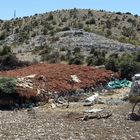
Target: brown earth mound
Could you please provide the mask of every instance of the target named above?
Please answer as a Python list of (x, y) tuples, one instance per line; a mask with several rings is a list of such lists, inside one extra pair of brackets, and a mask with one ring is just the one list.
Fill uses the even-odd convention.
[[(36, 64), (31, 66), (15, 70), (7, 71), (0, 72), (0, 76), (13, 77), (22, 77), (35, 74), (36, 75), (33, 79), (33, 83), (38, 87), (42, 89), (44, 89), (51, 92), (58, 91), (58, 92), (63, 91), (70, 90), (71, 88), (78, 89), (82, 88), (83, 89), (90, 87), (93, 87), (102, 83), (102, 84), (107, 82), (108, 81), (112, 78), (113, 72), (105, 70), (98, 69), (91, 67), (84, 66), (70, 65), (59, 64), (55, 64), (39, 63), (41, 64)], [(71, 75), (76, 75), (80, 82), (74, 83), (74, 85), (72, 88), (71, 79)]]

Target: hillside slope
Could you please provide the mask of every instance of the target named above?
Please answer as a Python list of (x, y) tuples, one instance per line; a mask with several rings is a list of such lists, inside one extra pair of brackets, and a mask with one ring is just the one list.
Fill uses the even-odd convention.
[[(28, 52), (32, 51), (37, 47), (41, 47), (47, 44), (50, 47), (53, 43), (57, 48), (57, 45), (69, 45), (73, 47), (77, 45), (81, 47), (82, 46), (103, 46), (107, 47), (111, 46), (109, 49), (112, 50), (112, 46), (117, 46), (118, 47), (122, 46), (122, 48), (128, 48), (128, 45), (131, 51), (131, 45), (121, 44), (106, 38), (111, 38), (111, 39), (120, 41), (121, 42), (133, 44), (132, 49), (133, 51), (133, 47), (140, 46), (140, 17), (137, 15), (133, 15), (130, 13), (123, 13), (119, 12), (115, 13), (107, 12), (102, 10), (98, 11), (92, 10), (73, 9), (69, 10), (64, 10), (41, 14), (36, 14), (33, 16), (13, 19), (6, 21), (0, 20), (0, 47), (7, 45), (12, 47), (15, 53), (24, 52)], [(75, 36), (71, 37), (69, 30), (75, 31), (77, 29), (83, 29), (83, 35), (80, 34)], [(105, 38), (98, 36), (93, 34), (93, 33), (101, 35), (107, 37)], [(64, 34), (63, 36), (59, 36), (59, 31), (61, 35)], [(61, 41), (63, 43), (56, 43)], [(79, 38), (82, 36), (83, 39)], [(62, 37), (65, 36), (66, 38)]]

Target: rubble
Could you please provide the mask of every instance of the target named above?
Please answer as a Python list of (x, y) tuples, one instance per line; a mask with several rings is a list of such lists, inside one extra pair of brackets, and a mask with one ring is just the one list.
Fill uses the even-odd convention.
[(104, 110), (98, 110), (94, 111), (94, 109), (92, 114), (90, 111), (90, 114), (85, 114), (83, 118), (82, 119), (82, 120), (87, 121), (90, 119), (106, 119), (112, 116), (112, 113), (108, 111)]
[(89, 113), (95, 113), (103, 111), (103, 109), (99, 108), (98, 109), (96, 108), (88, 110), (87, 110), (84, 112)]
[(90, 106), (96, 103), (98, 99), (99, 95), (98, 93), (93, 93), (95, 94), (85, 99), (84, 104), (84, 106)]
[(94, 103), (98, 100), (99, 94), (97, 93), (93, 93), (95, 94), (91, 96), (86, 99), (85, 98), (85, 102), (90, 102)]

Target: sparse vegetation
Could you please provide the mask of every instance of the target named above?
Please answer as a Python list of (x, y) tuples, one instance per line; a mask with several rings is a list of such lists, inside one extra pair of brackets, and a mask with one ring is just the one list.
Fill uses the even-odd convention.
[(0, 77), (0, 93), (5, 94), (12, 94), (16, 92), (16, 85), (17, 81), (16, 78)]
[[(140, 32), (137, 31), (137, 27), (139, 24), (139, 17), (138, 15), (134, 15), (134, 16), (130, 13), (128, 12), (124, 14), (120, 12), (112, 13), (112, 16), (109, 15), (111, 14), (103, 10), (98, 11), (90, 10), (81, 10), (74, 8), (75, 9), (67, 10), (63, 10), (63, 12), (60, 11), (47, 13), (48, 14), (40, 15), (36, 14), (36, 15), (30, 17), (18, 18), (16, 20), (6, 21), (1, 21), (0, 24), (0, 40), (3, 40), (10, 35), (14, 33), (18, 34), (18, 41), (22, 43), (23, 42), (37, 35), (38, 34), (48, 35), (52, 35), (52, 36), (58, 31), (65, 31), (69, 30), (73, 28), (83, 29), (89, 32), (94, 32), (99, 33), (96, 31), (100, 31), (100, 34), (104, 35), (104, 32), (99, 29), (103, 28), (107, 31), (105, 35), (107, 36), (108, 38), (111, 34), (112, 38), (116, 39), (120, 38), (120, 34), (123, 37), (128, 37), (128, 39), (131, 39), (139, 36)], [(117, 32), (110, 32), (113, 27)], [(123, 42), (126, 41), (127, 43), (127, 40), (123, 40)], [(131, 43), (131, 41), (128, 42)], [(135, 42), (132, 43), (135, 44)], [(57, 31), (54, 30), (56, 29)]]
[[(44, 14), (37, 14), (30, 17), (18, 18), (14, 20), (0, 22), (0, 42), (3, 49), (0, 50), (0, 60), (1, 68), (7, 69), (11, 68), (15, 68), (20, 65), (20, 61), (12, 54), (12, 46), (3, 45), (3, 41), (8, 37), (13, 40), (12, 44), (18, 44), (22, 46), (22, 44), (26, 44), (28, 48), (33, 45), (34, 49), (31, 48), (32, 53), (41, 55), (41, 61), (47, 61), (50, 63), (60, 63), (62, 60), (69, 64), (85, 64), (92, 66), (105, 65), (106, 69), (109, 69), (121, 73), (122, 77), (126, 77), (129, 79), (131, 75), (140, 70), (139, 66), (140, 60), (140, 53), (129, 54), (123, 55), (125, 48), (120, 46), (121, 55), (115, 54), (114, 57), (112, 53), (109, 57), (108, 55), (111, 53), (100, 49), (100, 44), (92, 47), (88, 44), (84, 44), (88, 51), (86, 51), (78, 44), (66, 40), (66, 44), (61, 46), (61, 42), (63, 42), (63, 38), (68, 36), (70, 41), (71, 36), (76, 38), (84, 36), (85, 32), (81, 31), (75, 31), (78, 29), (83, 29), (87, 32), (95, 33), (125, 43), (129, 43), (135, 46), (140, 46), (140, 42), (139, 38), (140, 34), (139, 29), (139, 19), (140, 19), (138, 15), (133, 16), (130, 12), (124, 13), (119, 12), (115, 13), (106, 12), (103, 10), (98, 11), (90, 10), (82, 10), (74, 8), (75, 9), (67, 10), (57, 11)], [(35, 47), (34, 40), (40, 43), (40, 47)], [(64, 32), (64, 34), (60, 35), (59, 32)], [(73, 36), (71, 34), (74, 29)], [(42, 41), (43, 39), (48, 41)], [(58, 45), (60, 47), (54, 47)], [(59, 35), (58, 37), (57, 32)]]
[(53, 52), (43, 54), (42, 57), (42, 61), (48, 61), (50, 63), (59, 63), (60, 61), (60, 55), (58, 51), (51, 51)]
[(125, 54), (119, 57), (115, 55), (110, 56), (106, 61), (106, 69), (109, 69), (116, 72), (120, 72), (122, 78), (126, 78), (130, 80), (131, 80), (132, 76), (140, 71), (140, 63), (136, 61), (138, 60), (137, 57), (138, 55), (139, 57), (139, 53), (135, 53), (133, 54)]

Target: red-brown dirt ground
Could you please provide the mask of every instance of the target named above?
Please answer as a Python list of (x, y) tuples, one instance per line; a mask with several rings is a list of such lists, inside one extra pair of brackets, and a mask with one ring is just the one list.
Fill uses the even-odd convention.
[(34, 74), (36, 75), (33, 81), (37, 86), (46, 90), (54, 92), (55, 91), (63, 91), (68, 90), (72, 88), (72, 86), (70, 83), (71, 79), (71, 75), (76, 75), (81, 82), (77, 83), (74, 84), (73, 88), (76, 89), (84, 88), (89, 87), (93, 87), (96, 85), (107, 82), (108, 81), (112, 78), (113, 72), (105, 70), (97, 69), (93, 67), (82, 66), (74, 65), (56, 64), (48, 64), (45, 62), (46, 63), (41, 63), (33, 65), (19, 69), (7, 71), (0, 72), (0, 76), (11, 77), (22, 77)]

